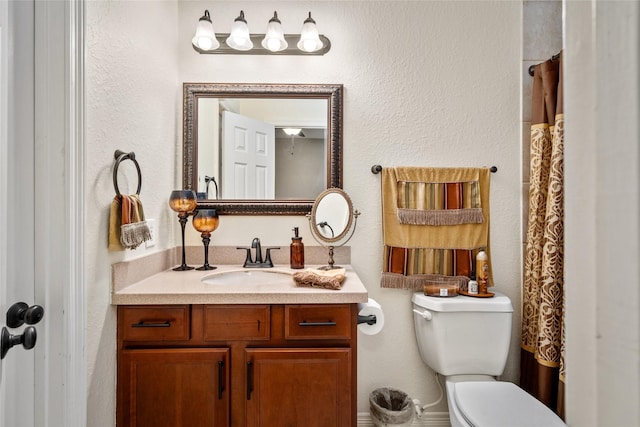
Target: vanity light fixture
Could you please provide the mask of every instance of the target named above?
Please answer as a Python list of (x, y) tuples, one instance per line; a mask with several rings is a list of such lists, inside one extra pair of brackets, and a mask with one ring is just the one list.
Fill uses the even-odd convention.
[(239, 16), (234, 21), (230, 35), (226, 40), (227, 45), (236, 50), (243, 51), (251, 50), (253, 47), (248, 26), (244, 16), (244, 12), (241, 10)]
[(297, 46), (300, 50), (311, 53), (319, 50), (323, 48), (323, 43), (320, 39), (318, 31), (315, 20), (313, 20), (311, 16), (311, 12), (309, 12), (308, 18), (304, 21), (299, 42), (298, 42)]
[(199, 20), (195, 35), (192, 39), (192, 47), (201, 54), (239, 54), (262, 55), (324, 55), (330, 50), (331, 42), (327, 37), (318, 33), (315, 20), (311, 16), (311, 11), (304, 22), (300, 35), (290, 34), (284, 34), (281, 23), (276, 11), (268, 23), (266, 34), (251, 34), (243, 11), (240, 11), (240, 15), (235, 19), (230, 33), (216, 35), (214, 31), (211, 17), (207, 9), (204, 14)]
[(192, 44), (205, 51), (217, 49), (220, 45), (220, 44), (216, 38), (209, 12), (208, 10), (205, 10), (204, 14), (199, 20), (195, 35), (192, 40)]
[(278, 19), (276, 10), (274, 11), (274, 15), (269, 21), (265, 37), (261, 43), (262, 47), (272, 52), (278, 52), (283, 50), (287, 48), (288, 44), (284, 37), (284, 33), (282, 29), (281, 21)]

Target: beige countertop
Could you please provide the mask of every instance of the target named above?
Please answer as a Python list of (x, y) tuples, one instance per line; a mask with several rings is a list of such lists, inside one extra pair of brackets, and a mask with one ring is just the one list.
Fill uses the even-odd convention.
[[(292, 278), (288, 279), (283, 275), (305, 270), (294, 270), (285, 265), (277, 265), (271, 269), (244, 269), (236, 265), (218, 265), (217, 270), (203, 271), (194, 270), (184, 271), (176, 271), (168, 270), (157, 273), (121, 288), (115, 287), (112, 293), (112, 305), (155, 304), (318, 304), (367, 302), (368, 297), (367, 290), (358, 276), (349, 265), (344, 265), (346, 272), (346, 278), (340, 291), (296, 286)], [(263, 278), (255, 282), (250, 279), (241, 284), (215, 284), (205, 283), (201, 280), (208, 276), (235, 271), (250, 271), (267, 270), (284, 274), (274, 274), (273, 283)]]

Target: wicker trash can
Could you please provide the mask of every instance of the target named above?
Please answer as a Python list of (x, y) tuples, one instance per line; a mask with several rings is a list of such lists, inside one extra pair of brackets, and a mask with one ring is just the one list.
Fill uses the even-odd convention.
[(375, 427), (400, 426), (410, 426), (413, 420), (415, 410), (415, 406), (411, 398), (404, 392), (393, 388), (383, 387), (375, 390), (371, 392), (369, 397), (370, 405), (370, 411)]

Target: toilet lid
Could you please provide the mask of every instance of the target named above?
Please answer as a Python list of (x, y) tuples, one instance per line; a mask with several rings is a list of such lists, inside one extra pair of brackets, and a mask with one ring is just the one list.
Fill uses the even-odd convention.
[(546, 406), (513, 383), (496, 381), (481, 381), (477, 382), (461, 382), (455, 384), (455, 397), (458, 408), (469, 424), (479, 427), (489, 426), (494, 427), (511, 427), (515, 426), (522, 427), (557, 427), (565, 426), (564, 422)]

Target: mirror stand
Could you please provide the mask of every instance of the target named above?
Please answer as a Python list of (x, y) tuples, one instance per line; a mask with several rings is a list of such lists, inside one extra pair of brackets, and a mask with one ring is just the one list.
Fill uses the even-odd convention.
[(344, 246), (351, 238), (356, 230), (357, 219), (361, 212), (354, 210), (352, 214), (353, 218), (350, 232), (346, 238), (344, 238), (337, 242), (332, 242), (327, 245), (327, 242), (322, 241), (316, 237), (317, 226), (322, 227), (322, 224), (314, 224), (314, 215), (310, 214), (306, 215), (308, 219), (312, 236), (317, 243), (328, 248), (328, 264), (317, 269), (320, 270), (331, 270), (341, 268), (341, 266), (335, 266), (334, 255), (334, 248)]

